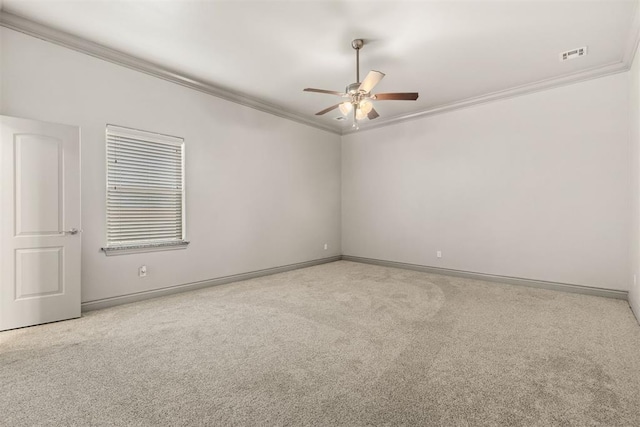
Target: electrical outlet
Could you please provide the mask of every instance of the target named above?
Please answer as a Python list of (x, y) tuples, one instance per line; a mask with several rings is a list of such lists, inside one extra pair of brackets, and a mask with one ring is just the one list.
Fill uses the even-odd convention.
[(441, 258), (442, 256), (442, 251), (440, 250), (438, 250), (436, 254), (437, 256), (437, 258)]
[(139, 277), (146, 277), (147, 273), (147, 269), (146, 265), (141, 265), (143, 266), (140, 266), (138, 271)]
[(327, 250), (328, 249), (328, 245), (326, 242), (324, 245), (324, 250)]

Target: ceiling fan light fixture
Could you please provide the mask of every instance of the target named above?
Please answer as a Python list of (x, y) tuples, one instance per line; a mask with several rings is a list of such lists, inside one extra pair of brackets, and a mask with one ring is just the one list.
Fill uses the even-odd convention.
[(372, 102), (368, 99), (364, 99), (360, 101), (358, 109), (364, 113), (366, 116), (372, 110), (373, 106)]
[(376, 119), (380, 116), (373, 106), (372, 100), (411, 100), (415, 101), (418, 97), (418, 92), (406, 93), (389, 93), (375, 94), (371, 93), (375, 86), (381, 81), (385, 74), (379, 71), (371, 70), (362, 82), (360, 80), (360, 70), (359, 51), (364, 45), (364, 39), (356, 39), (352, 41), (352, 46), (356, 51), (356, 82), (347, 85), (343, 93), (336, 91), (312, 88), (305, 88), (304, 91), (336, 95), (349, 100), (331, 106), (315, 114), (321, 116), (338, 108), (344, 117), (348, 117), (349, 113), (353, 114), (353, 128), (357, 130), (359, 126), (358, 121), (368, 118), (370, 120)]
[(353, 107), (353, 106), (350, 101), (346, 101), (346, 102), (341, 103), (339, 107), (340, 110), (343, 115), (346, 116), (352, 111)]

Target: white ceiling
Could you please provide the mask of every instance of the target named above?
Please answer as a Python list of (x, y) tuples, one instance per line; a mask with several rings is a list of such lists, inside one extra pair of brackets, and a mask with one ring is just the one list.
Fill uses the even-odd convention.
[[(634, 19), (637, 5), (636, 0), (576, 1), (286, 1), (187, 1), (127, 1), (3, 0), (3, 10), (159, 65), (211, 85), (249, 97), (340, 130), (349, 127), (349, 123), (335, 121), (339, 110), (315, 118), (314, 113), (341, 100), (329, 95), (302, 92), (303, 87), (312, 87), (342, 91), (346, 85), (355, 81), (355, 53), (350, 44), (353, 38), (364, 38), (366, 43), (361, 52), (361, 77), (371, 68), (387, 74), (374, 92), (418, 91), (421, 95), (417, 101), (378, 101), (375, 106), (381, 116), (373, 124), (397, 117), (431, 111), (444, 105), (590, 70), (621, 64), (635, 35)], [(559, 52), (588, 45), (589, 56), (561, 63), (558, 58)]]

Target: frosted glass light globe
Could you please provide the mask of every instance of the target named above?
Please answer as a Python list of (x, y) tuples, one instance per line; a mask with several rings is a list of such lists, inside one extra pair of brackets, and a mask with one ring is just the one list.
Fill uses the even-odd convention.
[(342, 114), (346, 116), (347, 115), (350, 113), (353, 107), (352, 103), (348, 101), (346, 102), (344, 102), (339, 105), (339, 108)]
[(360, 101), (359, 106), (359, 110), (362, 110), (366, 116), (372, 109), (373, 107), (373, 105), (371, 101), (367, 99), (364, 99)]

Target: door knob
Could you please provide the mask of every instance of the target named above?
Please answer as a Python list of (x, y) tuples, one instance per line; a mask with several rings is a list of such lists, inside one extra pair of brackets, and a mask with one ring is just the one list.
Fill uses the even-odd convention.
[(72, 230), (64, 231), (65, 235), (66, 234), (74, 235), (78, 233), (79, 230), (75, 228), (70, 229)]

